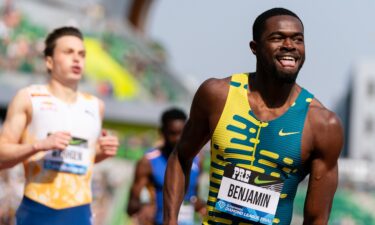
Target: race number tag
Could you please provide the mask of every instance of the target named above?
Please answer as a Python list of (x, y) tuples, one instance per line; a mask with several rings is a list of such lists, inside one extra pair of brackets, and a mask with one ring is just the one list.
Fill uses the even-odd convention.
[(194, 225), (194, 206), (189, 202), (183, 202), (183, 204), (181, 205), (178, 217), (178, 224), (181, 225)]
[(81, 175), (86, 173), (88, 168), (91, 163), (91, 153), (88, 147), (88, 141), (80, 138), (72, 137), (70, 142), (66, 149), (62, 151), (60, 150), (51, 150), (46, 153), (44, 160), (44, 169), (70, 173), (77, 174)]
[(217, 210), (239, 217), (256, 222), (268, 225), (271, 225), (275, 215), (281, 191), (283, 187), (283, 183), (282, 179), (270, 176), (229, 164), (225, 168), (218, 195), (218, 200), (215, 206)]

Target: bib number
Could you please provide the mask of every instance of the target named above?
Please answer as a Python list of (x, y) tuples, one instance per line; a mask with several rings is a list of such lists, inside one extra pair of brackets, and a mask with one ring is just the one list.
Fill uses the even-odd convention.
[(82, 174), (86, 174), (87, 170), (91, 163), (91, 153), (88, 147), (88, 141), (80, 138), (73, 137), (66, 149), (62, 151), (60, 150), (51, 150), (46, 153), (44, 160), (44, 169), (70, 173), (82, 175)]
[(268, 225), (271, 225), (275, 215), (281, 192), (283, 186), (283, 182), (280, 178), (276, 178), (268, 175), (249, 170), (229, 164), (225, 168), (218, 195), (218, 200), (215, 206), (217, 210), (239, 217), (256, 222)]

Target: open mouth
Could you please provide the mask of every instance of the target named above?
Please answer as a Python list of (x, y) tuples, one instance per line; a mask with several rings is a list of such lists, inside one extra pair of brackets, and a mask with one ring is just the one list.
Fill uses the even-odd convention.
[(81, 67), (77, 66), (73, 66), (72, 68), (72, 72), (76, 74), (80, 74), (82, 70)]
[(290, 56), (279, 56), (281, 57), (277, 57), (278, 62), (284, 67), (295, 67), (296, 65), (297, 60), (296, 57)]

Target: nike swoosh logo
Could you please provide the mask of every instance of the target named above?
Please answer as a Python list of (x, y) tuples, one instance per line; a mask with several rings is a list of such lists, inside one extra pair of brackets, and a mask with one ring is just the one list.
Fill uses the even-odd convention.
[(259, 179), (259, 176), (258, 176), (254, 179), (254, 183), (257, 184), (261, 185), (262, 184), (266, 184), (275, 182), (275, 180), (263, 180)]
[(282, 128), (279, 132), (279, 136), (286, 136), (301, 133), (299, 132), (283, 132), (283, 130)]

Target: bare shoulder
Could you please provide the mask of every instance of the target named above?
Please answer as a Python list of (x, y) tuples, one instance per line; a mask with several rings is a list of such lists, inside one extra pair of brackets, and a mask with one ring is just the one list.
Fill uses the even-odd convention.
[(29, 87), (25, 87), (23, 88), (18, 90), (14, 98), (21, 99), (25, 100), (30, 99), (30, 91)]
[(8, 110), (17, 110), (15, 111), (23, 110), (27, 110), (27, 111), (32, 109), (31, 103), (30, 96), (29, 88), (27, 87), (25, 88), (23, 88), (17, 91), (16, 95), (13, 98), (10, 103)]
[(142, 166), (146, 166), (150, 165), (150, 162), (147, 156), (148, 155), (144, 155), (141, 159), (138, 160), (137, 164)]
[(226, 99), (229, 88), (230, 77), (225, 77), (227, 78), (220, 78), (222, 79), (214, 78), (210, 78), (206, 80), (201, 84), (196, 93), (194, 97), (193, 104), (198, 104), (203, 106), (207, 106), (216, 105), (215, 103), (221, 102)]
[(2, 128), (0, 134), (0, 139), (10, 143), (18, 143), (20, 139), (25, 128), (31, 119), (32, 111), (32, 106), (30, 98), (28, 88), (24, 88), (19, 90), (9, 104), (7, 110), (7, 114)]
[(223, 89), (228, 89), (230, 80), (230, 77), (225, 77), (227, 78), (220, 78), (222, 79), (216, 78), (210, 78), (206, 80), (202, 83), (198, 89), (197, 93), (203, 92), (205, 94), (211, 94), (215, 95), (219, 94), (223, 92)]
[(310, 108), (308, 114), (308, 121), (311, 129), (310, 130), (313, 136), (313, 141), (314, 149), (321, 150), (325, 151), (326, 150), (336, 154), (338, 156), (340, 152), (343, 145), (343, 141), (344, 137), (343, 132), (343, 128), (341, 122), (339, 118), (335, 113), (328, 109), (320, 102), (315, 98), (311, 103)]
[(136, 174), (140, 175), (140, 174), (144, 175), (151, 174), (151, 164), (149, 160), (146, 155), (144, 156), (137, 162), (136, 169)]
[(319, 100), (315, 99), (311, 102), (311, 103), (308, 115), (312, 126), (323, 129), (338, 129), (342, 127), (341, 122), (338, 116), (333, 112), (325, 107)]

